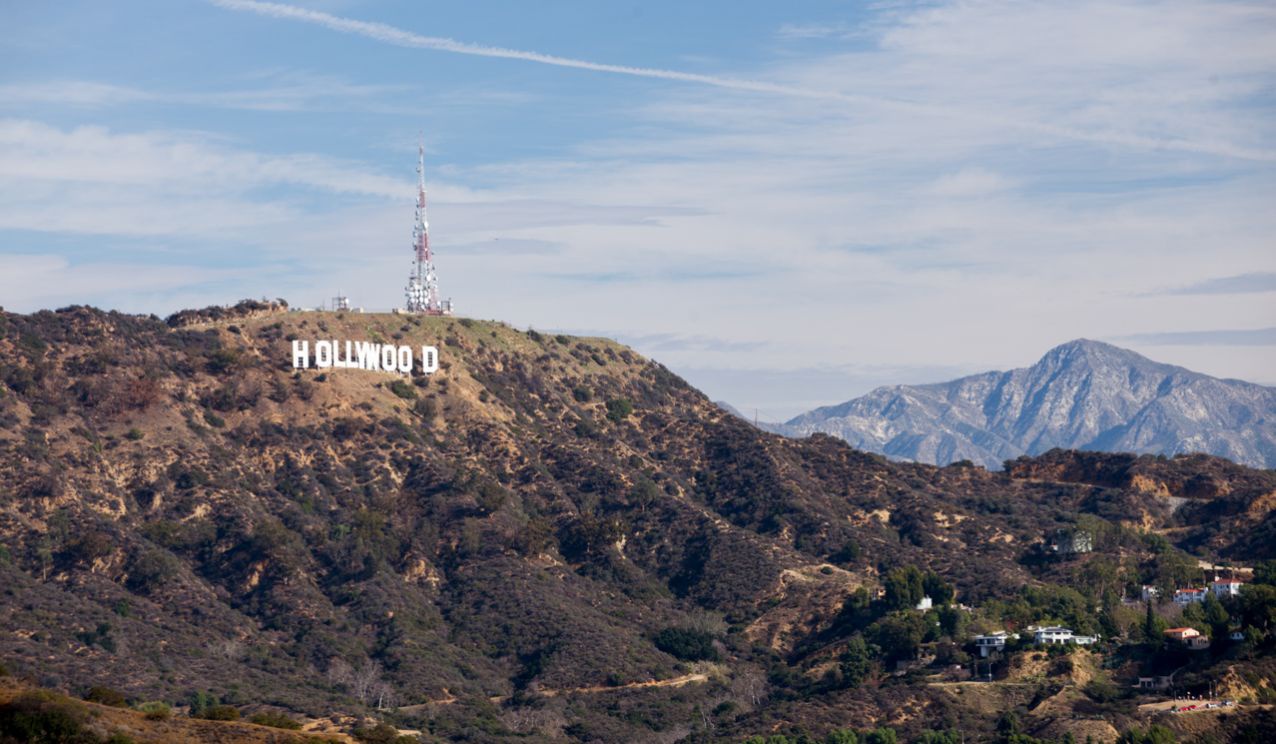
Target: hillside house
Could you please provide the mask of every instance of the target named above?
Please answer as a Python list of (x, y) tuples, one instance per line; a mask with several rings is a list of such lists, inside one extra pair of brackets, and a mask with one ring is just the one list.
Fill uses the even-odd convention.
[(1234, 597), (1239, 596), (1241, 589), (1245, 584), (1243, 581), (1233, 578), (1216, 579), (1212, 582), (1210, 589), (1214, 597), (1221, 600), (1227, 597)]
[(1014, 639), (1018, 639), (1018, 634), (1011, 634), (1005, 631), (998, 631), (993, 633), (984, 635), (977, 635), (974, 640), (976, 646), (979, 651), (980, 657), (985, 658), (995, 651), (1003, 651), (1008, 640)]
[(929, 596), (923, 596), (919, 602), (915, 605), (914, 609), (920, 611), (924, 611), (932, 609), (933, 605), (933, 599)]
[(1189, 627), (1178, 627), (1164, 630), (1164, 635), (1171, 640), (1182, 642), (1201, 635), (1196, 629)]
[(1172, 683), (1172, 678), (1168, 675), (1155, 675), (1157, 676), (1139, 677), (1137, 687), (1142, 690), (1153, 691), (1169, 689)]
[(1204, 588), (1187, 588), (1185, 589), (1177, 589), (1174, 594), (1174, 602), (1181, 605), (1186, 605), (1194, 603), (1203, 603), (1208, 595), (1208, 591)]
[(1041, 645), (1055, 645), (1066, 644), (1089, 645), (1094, 644), (1099, 639), (1095, 636), (1091, 636), (1075, 634), (1071, 629), (1055, 626), (1034, 629), (1034, 643)]
[(1141, 588), (1141, 601), (1146, 602), (1154, 602), (1160, 600), (1160, 591), (1156, 586), (1148, 585), (1143, 585)]

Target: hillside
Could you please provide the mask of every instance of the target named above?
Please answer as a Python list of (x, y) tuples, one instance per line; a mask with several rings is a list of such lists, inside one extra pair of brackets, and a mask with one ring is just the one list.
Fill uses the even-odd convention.
[[(1250, 561), (1276, 557), (1271, 527), (1276, 476), (1211, 458), (1098, 460), (1064, 453), (1020, 461), (1008, 472), (894, 463), (824, 435), (796, 440), (760, 432), (724, 411), (662, 367), (607, 339), (549, 336), (467, 319), (248, 310), (181, 314), (170, 321), (77, 308), (0, 318), (0, 660), (44, 686), (76, 692), (105, 682), (135, 700), (219, 699), (246, 711), (279, 710), (316, 719), (339, 714), (388, 716), (439, 741), (732, 741), (777, 727), (894, 726), (910, 732), (958, 721), (978, 732), (994, 725), (940, 689), (892, 682), (888, 622), (903, 622), (872, 597), (890, 576), (910, 577), (971, 604), (1006, 602), (1001, 618), (1042, 612), (1067, 583), (1098, 593), (1066, 605), (1078, 608), (1139, 577), (1169, 582), (1164, 547), (1141, 536), (1154, 533), (1203, 557)], [(441, 371), (409, 378), (352, 369), (292, 370), (291, 341), (336, 338), (439, 347)], [(1116, 568), (1100, 588), (1079, 566), (1042, 559), (1042, 540), (1080, 521)], [(868, 677), (827, 675), (859, 643), (860, 629), (875, 640)], [(1033, 725), (1049, 726), (1059, 715), (1042, 713)]]
[(1077, 340), (1054, 348), (1032, 367), (1002, 372), (987, 372), (944, 383), (883, 387), (843, 404), (815, 409), (781, 425), (781, 432), (795, 437), (820, 432), (838, 436), (858, 448), (903, 459), (940, 465), (965, 459), (992, 468), (1023, 454), (1035, 455), (1057, 448), (1174, 455), (1201, 451), (1255, 467), (1276, 468), (1276, 389), (1234, 380), (1223, 380), (1150, 360), (1130, 351), (1095, 341)]

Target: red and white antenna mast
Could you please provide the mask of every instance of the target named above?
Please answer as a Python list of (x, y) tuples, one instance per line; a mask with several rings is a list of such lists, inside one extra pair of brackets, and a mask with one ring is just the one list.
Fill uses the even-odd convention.
[(419, 141), (417, 170), (418, 178), (418, 192), (413, 233), (414, 261), (413, 269), (405, 293), (408, 312), (432, 315), (452, 315), (452, 300), (441, 301), (439, 297), (437, 274), (432, 262), (432, 255), (429, 243), (428, 222), (424, 173), (424, 152), (423, 141)]

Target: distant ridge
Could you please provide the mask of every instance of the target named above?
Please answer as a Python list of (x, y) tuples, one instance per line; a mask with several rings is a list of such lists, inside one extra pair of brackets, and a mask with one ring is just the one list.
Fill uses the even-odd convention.
[(1007, 459), (1057, 448), (1161, 454), (1204, 452), (1256, 467), (1276, 468), (1276, 389), (1238, 380), (1224, 380), (1150, 360), (1130, 350), (1081, 338), (1053, 348), (1031, 367), (1002, 372), (991, 371), (937, 384), (887, 386), (838, 405), (818, 408), (778, 425), (782, 433), (797, 437), (822, 432), (840, 437), (858, 448), (896, 458), (938, 464), (966, 460), (997, 469)]

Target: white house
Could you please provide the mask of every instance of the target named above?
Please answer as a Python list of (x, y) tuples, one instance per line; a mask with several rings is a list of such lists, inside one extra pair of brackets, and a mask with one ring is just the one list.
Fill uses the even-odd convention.
[(1034, 630), (1034, 643), (1039, 644), (1058, 644), (1067, 643), (1071, 641), (1074, 635), (1073, 631), (1070, 629), (1054, 626), (1038, 628)]
[(1226, 579), (1215, 579), (1210, 586), (1214, 597), (1221, 600), (1226, 597), (1233, 597), (1238, 596), (1245, 582), (1232, 578)]
[(1083, 645), (1091, 645), (1098, 641), (1098, 636), (1079, 635), (1074, 633), (1071, 629), (1055, 626), (1037, 628), (1034, 632), (1034, 643), (1042, 645), (1072, 644)]
[(1156, 601), (1160, 599), (1160, 591), (1156, 586), (1148, 585), (1143, 585), (1141, 588), (1141, 601), (1145, 602)]
[(1206, 589), (1202, 588), (1189, 588), (1185, 589), (1179, 589), (1174, 592), (1174, 602), (1181, 605), (1185, 605), (1193, 603), (1201, 603), (1205, 601), (1208, 593)]
[(914, 609), (920, 611), (925, 611), (931, 609), (933, 606), (933, 601), (931, 597), (927, 596), (923, 596), (919, 602), (915, 605)]
[(977, 635), (974, 640), (976, 646), (979, 650), (980, 656), (985, 658), (995, 651), (999, 651), (1003, 650), (1008, 640), (1018, 638), (1018, 634), (1011, 634), (1004, 631), (998, 631), (993, 633), (984, 635)]

